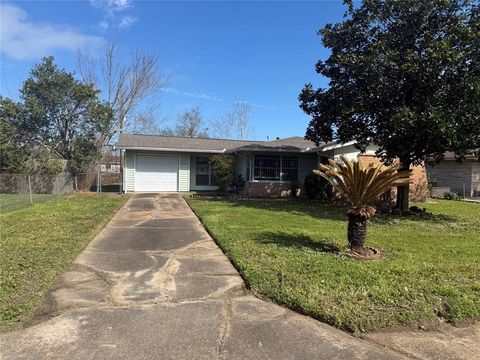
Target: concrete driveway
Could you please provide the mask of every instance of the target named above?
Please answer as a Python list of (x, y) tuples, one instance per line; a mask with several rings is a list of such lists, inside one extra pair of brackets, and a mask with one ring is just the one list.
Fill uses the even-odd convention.
[(77, 258), (67, 272), (62, 275), (50, 296), (50, 314), (55, 315), (34, 326), (1, 335), (0, 358), (9, 359), (401, 359), (402, 355), (379, 345), (356, 338), (322, 323), (249, 295), (240, 276), (204, 229), (183, 199), (175, 194), (139, 194), (132, 197), (103, 230)]

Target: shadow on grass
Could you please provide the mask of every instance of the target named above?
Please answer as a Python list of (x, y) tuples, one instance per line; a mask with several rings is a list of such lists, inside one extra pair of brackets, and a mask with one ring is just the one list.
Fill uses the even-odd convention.
[(343, 221), (346, 219), (345, 210), (344, 206), (300, 199), (250, 199), (246, 200), (228, 199), (223, 200), (234, 207), (243, 208), (249, 208), (259, 210), (266, 210), (278, 212), (287, 212), (293, 214), (305, 215), (320, 219), (338, 220)]
[[(283, 199), (267, 199), (263, 198), (253, 199), (239, 199), (220, 198), (212, 200), (225, 202), (234, 207), (283, 212), (297, 213), (307, 215), (319, 219), (325, 219), (347, 221), (346, 212), (346, 206), (322, 202), (303, 199), (295, 199), (291, 198)], [(434, 223), (455, 222), (459, 221), (456, 217), (444, 214), (434, 214), (428, 213), (418, 213), (405, 216), (390, 214), (382, 214), (378, 213), (372, 220), (373, 223), (382, 224), (387, 224), (399, 221), (414, 221)]]
[(264, 232), (256, 235), (256, 239), (260, 242), (264, 244), (273, 244), (284, 247), (288, 247), (300, 249), (303, 248), (308, 248), (317, 251), (329, 253), (339, 253), (342, 249), (336, 244), (324, 239), (314, 239), (308, 236), (296, 234), (281, 233), (273, 232)]
[(389, 224), (395, 221), (410, 221), (421, 222), (436, 223), (455, 222), (459, 220), (452, 216), (443, 214), (421, 213), (417, 213), (419, 214), (414, 214), (406, 216), (397, 215), (391, 214), (377, 214), (372, 220), (373, 223), (382, 224)]

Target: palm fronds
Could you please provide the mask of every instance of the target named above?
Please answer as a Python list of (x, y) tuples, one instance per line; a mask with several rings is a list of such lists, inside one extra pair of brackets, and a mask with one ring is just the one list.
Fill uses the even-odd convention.
[(373, 206), (378, 197), (393, 187), (408, 184), (409, 180), (409, 176), (408, 172), (398, 172), (399, 164), (394, 164), (389, 166), (381, 165), (365, 167), (360, 161), (351, 161), (346, 156), (341, 156), (340, 161), (329, 160), (329, 165), (320, 164), (320, 170), (313, 171), (318, 175), (321, 176), (331, 183), (334, 189), (349, 203), (350, 207), (347, 213), (368, 218), (375, 214), (375, 209)]

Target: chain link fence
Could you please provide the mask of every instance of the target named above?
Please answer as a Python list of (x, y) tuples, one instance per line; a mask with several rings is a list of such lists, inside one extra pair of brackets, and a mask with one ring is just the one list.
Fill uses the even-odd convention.
[(39, 175), (7, 174), (0, 174), (0, 212), (4, 213), (11, 211), (41, 202), (45, 202), (62, 195), (73, 193), (73, 177), (66, 175), (57, 176)]
[(120, 193), (123, 191), (122, 186), (122, 173), (102, 172), (93, 172), (91, 173), (79, 173), (74, 176), (74, 190), (82, 192), (109, 192)]
[(100, 172), (92, 172), (73, 175), (50, 176), (42, 175), (6, 174), (0, 174), (0, 213), (5, 213), (32, 205), (38, 203), (44, 202), (75, 192), (122, 192), (122, 173)]

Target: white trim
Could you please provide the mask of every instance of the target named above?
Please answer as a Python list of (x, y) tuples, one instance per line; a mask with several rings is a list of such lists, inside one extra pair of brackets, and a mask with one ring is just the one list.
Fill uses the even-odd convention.
[(126, 161), (126, 150), (122, 149), (119, 149), (121, 157), (123, 151), (123, 175), (122, 173), (123, 178), (122, 180), (123, 182), (122, 188), (124, 194), (125, 193), (127, 192), (127, 183), (126, 168), (127, 170)]
[[(213, 170), (210, 162), (211, 158), (211, 156), (192, 155), (193, 161), (193, 166), (190, 170), (190, 173), (193, 179), (190, 183), (191, 183), (191, 187), (192, 189), (192, 185), (196, 188), (204, 188), (217, 189), (219, 185), (211, 185), (212, 180)], [(209, 163), (208, 167), (209, 185), (200, 185), (196, 183), (197, 167), (197, 159), (203, 157), (204, 157), (208, 159)], [(192, 167), (192, 160), (190, 164)]]
[(142, 147), (126, 147), (118, 146), (119, 149), (134, 150), (158, 151), (174, 152), (203, 153), (225, 153), (227, 149), (219, 150), (208, 150), (190, 149), (168, 148), (164, 148)]
[(329, 145), (325, 145), (324, 147), (318, 147), (319, 151), (324, 152), (322, 151), (327, 151), (344, 147), (356, 144), (356, 141), (349, 141), (351, 142), (343, 143), (337, 143)]

